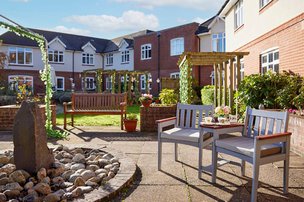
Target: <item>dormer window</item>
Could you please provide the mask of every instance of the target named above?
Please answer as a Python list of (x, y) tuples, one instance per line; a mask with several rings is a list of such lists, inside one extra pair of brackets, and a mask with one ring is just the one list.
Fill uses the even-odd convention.
[(63, 51), (53, 50), (48, 50), (48, 56), (49, 62), (58, 63), (63, 63), (64, 61), (63, 62), (64, 55)]
[(94, 65), (94, 54), (86, 53), (82, 53), (82, 64), (85, 65)]
[(130, 55), (129, 57), (130, 54), (128, 50), (124, 51), (122, 51), (121, 54), (122, 58), (121, 63), (129, 63), (130, 59)]
[(106, 54), (106, 65), (111, 66), (109, 65), (113, 65), (113, 53), (108, 53), (110, 54)]

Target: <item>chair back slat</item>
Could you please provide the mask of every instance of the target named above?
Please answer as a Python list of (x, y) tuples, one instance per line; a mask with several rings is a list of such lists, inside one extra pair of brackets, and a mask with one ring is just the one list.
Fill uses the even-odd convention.
[(177, 111), (176, 115), (177, 119), (176, 123), (176, 127), (185, 128), (191, 128), (198, 129), (200, 121), (201, 122), (202, 122), (203, 114), (206, 114), (213, 113), (213, 106), (211, 105), (191, 105), (178, 103), (177, 107)]
[(251, 137), (253, 137), (259, 135), (271, 135), (275, 133), (278, 133), (287, 132), (288, 126), (288, 112), (282, 112), (272, 111), (262, 110), (252, 109), (248, 107), (247, 108), (246, 113), (245, 124), (246, 136)]

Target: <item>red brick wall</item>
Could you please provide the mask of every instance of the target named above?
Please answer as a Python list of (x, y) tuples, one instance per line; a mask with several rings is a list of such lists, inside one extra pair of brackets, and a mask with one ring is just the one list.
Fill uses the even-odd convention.
[[(170, 40), (176, 38), (180, 37), (184, 37), (184, 51), (189, 52), (198, 52), (198, 39), (195, 33), (198, 27), (198, 23), (192, 23), (180, 26), (159, 31), (161, 35), (160, 36), (160, 77), (170, 77), (170, 73), (179, 72), (179, 69), (177, 63), (180, 56), (170, 56)], [(147, 71), (151, 72), (153, 81), (152, 86), (152, 93), (157, 94), (157, 85), (156, 80), (158, 77), (158, 39), (157, 34), (158, 33), (154, 32), (143, 36), (135, 37), (134, 42), (134, 70)], [(152, 47), (152, 53), (151, 51), (152, 58), (147, 60), (141, 60), (141, 45), (151, 43)]]
[(249, 51), (250, 55), (244, 57), (245, 75), (247, 75), (260, 72), (260, 56), (261, 52), (273, 47), (279, 47), (279, 65), (280, 71), (286, 70), (290, 70), (303, 76), (304, 76), (304, 13), (294, 18), (271, 31), (256, 39), (236, 50), (237, 51)]
[[(9, 105), (5, 106), (1, 106), (0, 109), (0, 131), (11, 131), (13, 128), (14, 122), (14, 118), (16, 114), (20, 107), (21, 106), (12, 105)], [(52, 125), (55, 126), (56, 126), (56, 105), (53, 105), (51, 106), (52, 110)], [(45, 112), (45, 108), (41, 106), (41, 113), (43, 113), (44, 120), (43, 121), (44, 123), (46, 119)]]

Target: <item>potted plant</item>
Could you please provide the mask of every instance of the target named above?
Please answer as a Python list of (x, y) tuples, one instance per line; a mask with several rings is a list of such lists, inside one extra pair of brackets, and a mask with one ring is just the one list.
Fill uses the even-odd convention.
[(159, 97), (153, 97), (153, 102), (156, 104), (160, 104), (160, 100)]
[(231, 111), (230, 107), (226, 106), (219, 106), (215, 108), (215, 115), (214, 113), (215, 122), (220, 122), (218, 121), (222, 122), (226, 119), (227, 119)]
[(142, 95), (139, 99), (139, 100), (143, 106), (147, 108), (148, 107), (151, 105), (152, 101), (152, 95), (150, 94), (142, 94)]
[(136, 114), (130, 113), (131, 114), (127, 114), (127, 116), (124, 120), (125, 131), (126, 130), (128, 132), (132, 132), (136, 131), (137, 121), (138, 121), (137, 116)]

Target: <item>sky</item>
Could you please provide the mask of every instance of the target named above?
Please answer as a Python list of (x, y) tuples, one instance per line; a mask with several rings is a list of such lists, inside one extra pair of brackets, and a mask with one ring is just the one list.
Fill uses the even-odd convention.
[[(48, 30), (96, 37), (101, 38), (112, 39), (121, 36), (146, 29), (148, 29), (156, 31), (192, 22), (202, 22), (210, 18), (216, 14), (223, 4), (225, 0), (1, 0), (0, 14), (11, 19), (21, 25), (25, 27)], [(3, 28), (0, 33), (4, 32)], [(0, 22), (4, 20), (0, 18)]]

